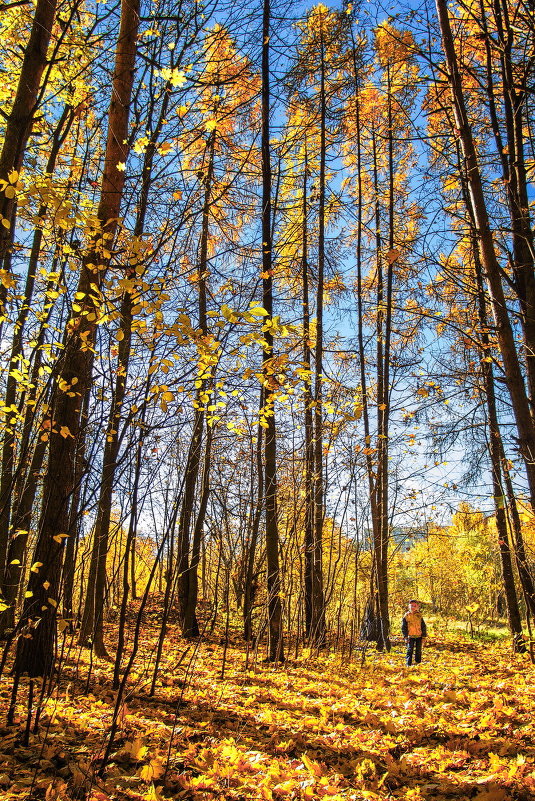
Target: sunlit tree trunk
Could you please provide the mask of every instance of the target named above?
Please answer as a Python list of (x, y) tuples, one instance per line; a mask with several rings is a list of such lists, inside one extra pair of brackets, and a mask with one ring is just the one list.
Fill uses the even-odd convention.
[[(136, 290), (132, 287), (124, 291), (121, 302), (117, 352), (117, 369), (105, 438), (99, 497), (87, 586), (79, 639), (81, 644), (93, 646), (97, 655), (103, 657), (107, 656), (103, 638), (103, 630), (106, 587), (107, 560), (112, 513), (113, 491), (120, 446), (122, 413), (126, 391), (132, 344), (133, 309), (136, 301)], [(139, 241), (143, 234), (149, 203), (149, 195), (152, 182), (152, 173), (157, 142), (164, 123), (169, 102), (169, 93), (166, 91), (152, 141), (145, 151), (143, 162), (141, 190), (133, 236)], [(135, 282), (138, 266), (134, 263), (125, 268), (125, 280)]]

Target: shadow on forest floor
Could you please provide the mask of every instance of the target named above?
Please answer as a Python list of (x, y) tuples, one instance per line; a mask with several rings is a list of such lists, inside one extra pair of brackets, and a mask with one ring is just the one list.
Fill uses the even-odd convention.
[[(368, 650), (364, 667), (332, 653), (289, 659), (282, 665), (265, 664), (234, 641), (225, 651), (217, 634), (192, 644), (182, 640), (173, 626), (169, 629), (159, 682), (154, 697), (147, 697), (156, 631), (149, 616), (143, 635), (145, 640), (119, 711), (118, 728), (108, 765), (101, 764), (116, 703), (110, 664), (94, 659), (89, 692), (87, 688), (88, 652), (74, 648), (41, 716), (39, 731), (25, 748), (20, 741), (25, 719), (24, 682), (16, 713), (17, 725), (0, 729), (0, 792), (4, 801), (34, 798), (38, 801), (109, 801), (165, 801), (179, 797), (191, 801), (355, 801), (359, 799), (474, 799), (478, 801), (535, 800), (535, 729), (532, 712), (535, 699), (533, 665), (505, 650), (462, 640), (431, 640), (422, 666), (407, 670), (403, 664), (403, 642), (398, 639), (389, 655)], [(9, 677), (2, 678), (0, 704), (5, 714), (9, 695)]]

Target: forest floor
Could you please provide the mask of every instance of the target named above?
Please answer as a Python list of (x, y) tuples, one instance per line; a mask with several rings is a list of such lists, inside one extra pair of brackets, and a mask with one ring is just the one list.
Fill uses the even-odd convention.
[(0, 799), (27, 799), (105, 801), (161, 801), (172, 798), (199, 801), (218, 799), (281, 801), (322, 799), (329, 801), (372, 799), (470, 799), (492, 801), (535, 799), (535, 671), (527, 655), (512, 656), (506, 643), (485, 645), (460, 638), (431, 638), (421, 666), (405, 669), (401, 639), (387, 656), (368, 650), (362, 665), (361, 652), (315, 656), (290, 654), (283, 665), (275, 666), (249, 654), (237, 638), (225, 650), (220, 640), (210, 635), (189, 646), (171, 626), (165, 645), (162, 668), (154, 696), (149, 697), (150, 671), (157, 634), (156, 622), (144, 626), (139, 658), (128, 681), (124, 703), (119, 704), (118, 727), (108, 764), (101, 769), (117, 698), (111, 687), (112, 665), (94, 658), (88, 683), (88, 652), (77, 649), (66, 653), (61, 680), (46, 703), (37, 731), (24, 742), (28, 685), (21, 685), (14, 725), (5, 724), (12, 679), (6, 674), (0, 686)]

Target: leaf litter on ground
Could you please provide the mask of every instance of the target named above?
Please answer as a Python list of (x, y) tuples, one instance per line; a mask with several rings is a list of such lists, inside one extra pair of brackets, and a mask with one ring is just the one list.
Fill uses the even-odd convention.
[(85, 681), (89, 663), (87, 651), (72, 651), (40, 717), (39, 731), (23, 746), (26, 711), (23, 685), (13, 727), (5, 724), (12, 679), (5, 675), (0, 688), (0, 797), (5, 801), (32, 798), (59, 801), (84, 798), (88, 801), (164, 801), (171, 798), (198, 801), (258, 799), (262, 801), (360, 801), (364, 799), (473, 799), (477, 801), (535, 800), (535, 671), (526, 655), (513, 656), (504, 644), (489, 645), (437, 638), (425, 651), (423, 665), (405, 668), (401, 647), (386, 655), (368, 651), (363, 666), (358, 652), (352, 661), (336, 653), (311, 656), (309, 652), (275, 666), (254, 658), (236, 638), (225, 649), (218, 639), (206, 638), (191, 646), (171, 626), (166, 641), (165, 657), (153, 697), (149, 696), (151, 662), (158, 630), (149, 624), (144, 631), (143, 651), (129, 680), (108, 765), (101, 767), (117, 695), (111, 688), (111, 665), (94, 659), (89, 682)]

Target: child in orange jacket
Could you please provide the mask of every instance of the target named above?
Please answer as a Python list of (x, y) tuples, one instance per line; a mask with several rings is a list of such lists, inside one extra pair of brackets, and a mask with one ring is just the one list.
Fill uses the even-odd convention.
[(408, 610), (403, 617), (402, 622), (402, 633), (407, 645), (406, 658), (406, 665), (411, 667), (413, 656), (414, 655), (415, 665), (421, 663), (422, 645), (427, 636), (427, 630), (426, 625), (421, 613), (419, 602), (413, 599), (409, 601)]

